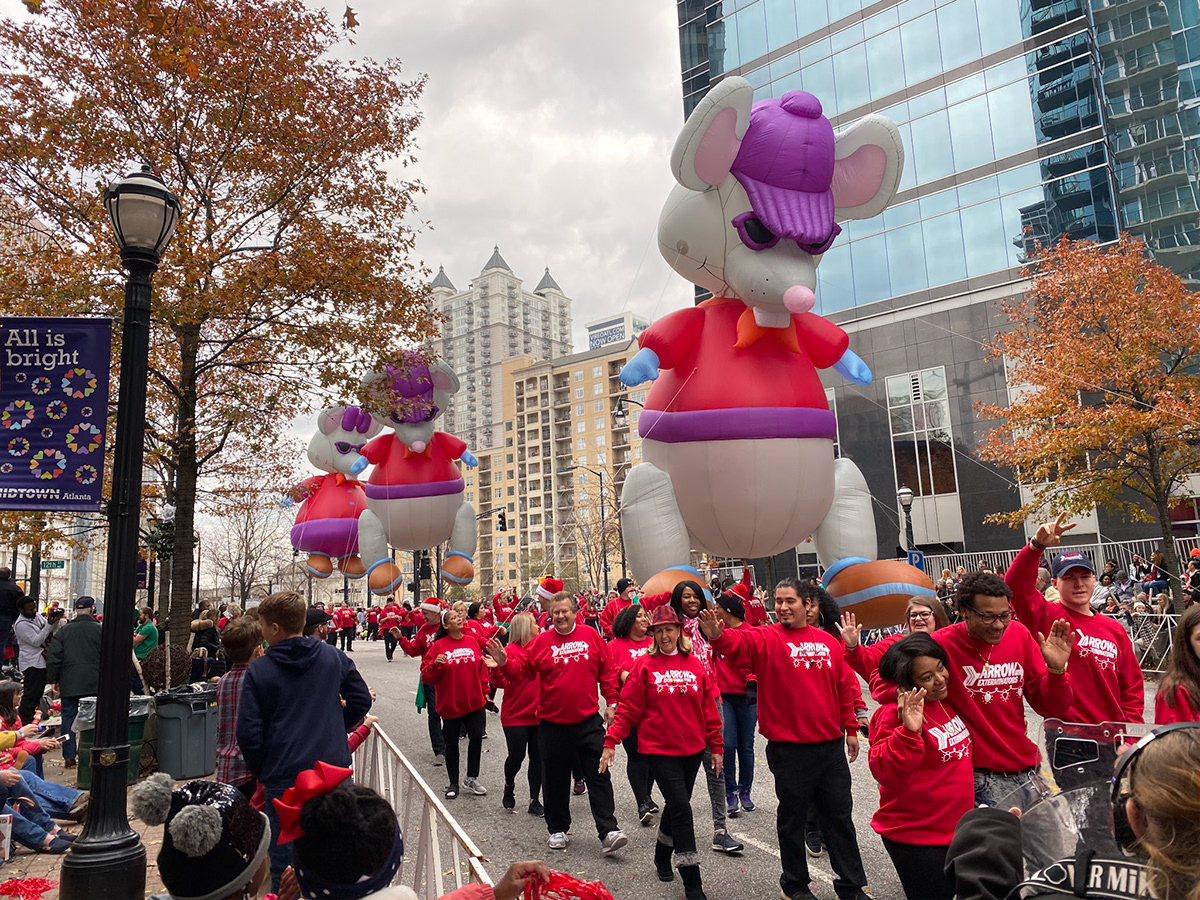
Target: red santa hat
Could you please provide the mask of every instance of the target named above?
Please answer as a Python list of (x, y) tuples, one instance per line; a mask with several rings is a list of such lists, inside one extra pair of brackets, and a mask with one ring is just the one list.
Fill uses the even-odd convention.
[(732, 593), (737, 595), (742, 598), (743, 601), (748, 601), (750, 597), (750, 591), (748, 586), (742, 582), (738, 582), (725, 589), (725, 593)]
[(421, 603), (419, 609), (424, 612), (428, 612), (441, 613), (443, 606), (441, 601), (439, 598), (433, 597)]
[(549, 600), (556, 594), (563, 591), (565, 582), (546, 575), (539, 583), (537, 590), (537, 595), (542, 598)]

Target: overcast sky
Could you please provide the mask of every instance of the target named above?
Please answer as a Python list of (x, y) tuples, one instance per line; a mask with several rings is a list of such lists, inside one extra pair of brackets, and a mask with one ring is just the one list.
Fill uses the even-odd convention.
[[(547, 266), (573, 303), (575, 349), (585, 349), (583, 323), (628, 308), (652, 318), (691, 302), (692, 287), (668, 269), (653, 240), (659, 209), (670, 188), (669, 151), (683, 122), (675, 3), (670, 0), (350, 0), (360, 24), (348, 54), (400, 57), (409, 73), (426, 73), (430, 80), (420, 105), (425, 120), (418, 132), (418, 176), (429, 190), (421, 203), (421, 217), (433, 226), (419, 238), (418, 253), (435, 274), (440, 264), (458, 289), (465, 289), (498, 244), (506, 261), (531, 291)], [(344, 7), (339, 0), (309, 0), (339, 17)]]

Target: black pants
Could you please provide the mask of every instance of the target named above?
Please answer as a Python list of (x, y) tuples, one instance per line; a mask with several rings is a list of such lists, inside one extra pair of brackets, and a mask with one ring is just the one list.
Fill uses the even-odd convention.
[(651, 800), (651, 791), (654, 781), (654, 777), (648, 756), (638, 751), (638, 742), (637, 729), (633, 728), (622, 743), (627, 755), (627, 776), (639, 808)]
[(367, 625), (367, 641), (374, 641), (378, 639), (379, 622), (369, 622)]
[(441, 724), (443, 729), (445, 744), (445, 760), (450, 785), (456, 789), (460, 786), (459, 734), (465, 730), (468, 738), (467, 765), (466, 775), (470, 778), (479, 777), (484, 719), (483, 709), (479, 709), (461, 717), (442, 719)]
[(539, 725), (510, 725), (503, 728), (508, 749), (508, 753), (504, 765), (505, 784), (515, 784), (515, 779), (528, 753), (529, 763), (527, 773), (530, 799), (535, 800), (540, 796), (542, 785), (542, 760), (538, 737)]
[(23, 671), (22, 699), (18, 712), (23, 725), (33, 724), (35, 711), (39, 706), (45, 689), (47, 671), (45, 667), (35, 667), (31, 666)]
[(882, 836), (882, 841), (896, 869), (906, 896), (910, 900), (952, 900), (955, 895), (955, 885), (945, 876), (945, 865), (948, 846), (907, 844), (894, 841)]
[(664, 803), (658, 833), (658, 842), (674, 848), (674, 866), (679, 867), (699, 865), (691, 803), (691, 797), (695, 780), (704, 756), (703, 752), (687, 756), (645, 755), (649, 767), (663, 795)]
[(406, 640), (412, 640), (415, 633), (415, 628), (411, 626), (401, 626), (400, 629), (401, 635), (405, 637)]
[(352, 650), (353, 639), (355, 631), (355, 626), (340, 629), (341, 647), (342, 651)]
[(816, 806), (820, 826), (835, 874), (834, 889), (838, 897), (851, 896), (867, 883), (852, 819), (851, 776), (842, 738), (831, 741), (807, 744), (769, 741), (766, 750), (767, 761), (774, 778), (777, 800), (777, 834), (782, 862), (781, 889), (789, 896), (809, 886), (810, 879), (804, 843), (805, 824), (810, 806)]
[[(423, 683), (424, 698), (426, 703), (425, 710), (428, 715), (428, 730), (432, 749), (435, 755), (446, 755), (446, 744), (443, 732), (443, 723), (436, 710), (436, 697), (435, 686), (429, 683)], [(457, 745), (457, 736), (455, 741)]]
[(613, 789), (610, 772), (598, 773), (599, 761), (603, 749), (604, 729), (602, 717), (596, 713), (577, 723), (566, 725), (543, 720), (539, 726), (539, 739), (544, 771), (544, 801), (546, 825), (549, 833), (567, 832), (571, 824), (570, 803), (573, 768), (578, 767), (587, 785), (587, 794), (598, 835), (602, 840), (611, 831), (618, 830)]
[(383, 638), (385, 649), (385, 653), (388, 660), (392, 660), (397, 645), (397, 641), (395, 637), (392, 633), (391, 628), (383, 632)]
[(327, 643), (336, 647), (338, 644), (339, 629), (330, 627), (326, 639)]

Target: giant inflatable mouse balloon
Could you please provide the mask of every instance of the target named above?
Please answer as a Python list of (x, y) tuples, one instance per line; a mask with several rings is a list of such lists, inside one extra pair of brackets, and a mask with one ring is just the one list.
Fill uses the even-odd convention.
[(367, 510), (359, 519), (359, 543), (371, 591), (381, 595), (392, 592), (402, 579), (401, 571), (392, 561), (388, 545), (405, 550), (429, 549), (449, 540), (450, 548), (442, 564), (440, 576), (459, 585), (473, 581), (477, 533), (474, 507), (464, 500), (464, 480), (455, 462), (460, 459), (470, 468), (478, 462), (458, 437), (435, 430), (435, 424), (461, 383), (447, 363), (410, 352), (397, 364), (366, 378), (365, 387), (381, 387), (395, 399), (385, 426), (391, 429), (365, 445), (353, 469), (356, 474), (370, 464), (374, 466), (365, 486)]
[(645, 462), (629, 471), (622, 493), (622, 522), (627, 558), (647, 593), (669, 590), (680, 578), (696, 576), (688, 561), (691, 547), (724, 557), (753, 558), (782, 552), (813, 536), (825, 565), (845, 556), (875, 557), (875, 532), (865, 480), (851, 460), (833, 458), (836, 423), (816, 370), (831, 367), (852, 382), (868, 384), (872, 373), (850, 349), (846, 332), (813, 312), (816, 267), (841, 230), (836, 220), (875, 217), (891, 202), (900, 179), (904, 155), (898, 129), (885, 117), (870, 114), (836, 135), (816, 96), (800, 90), (756, 103), (747, 80), (730, 76), (716, 85), (691, 113), (674, 147), (670, 161), (676, 182), (657, 226), (660, 252), (679, 274), (713, 293), (713, 299), (663, 316), (639, 336), (640, 349), (623, 368), (619, 379), (629, 387), (653, 380), (638, 426)]
[(366, 497), (362, 485), (351, 477), (353, 466), (366, 442), (378, 434), (382, 427), (357, 406), (327, 408), (318, 415), (318, 428), (307, 448), (308, 460), (325, 475), (310, 477), (296, 487), (289, 501), (302, 500), (291, 534), (291, 543), (295, 549), (308, 554), (306, 568), (310, 575), (324, 579), (332, 573), (335, 560), (339, 570), (350, 577), (360, 577), (366, 573), (358, 554), (358, 517), (366, 508)]

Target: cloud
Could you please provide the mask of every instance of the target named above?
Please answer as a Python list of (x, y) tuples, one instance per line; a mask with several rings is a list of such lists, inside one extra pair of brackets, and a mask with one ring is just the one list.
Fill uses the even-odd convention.
[(417, 174), (429, 191), (420, 204), (420, 218), (431, 223), (418, 240), (418, 254), (434, 272), (440, 264), (460, 290), (479, 273), (495, 243), (529, 290), (548, 265), (564, 292), (573, 299), (575, 348), (585, 347), (583, 323), (628, 308), (652, 318), (691, 302), (692, 287), (670, 271), (652, 243), (660, 207), (672, 184), (667, 158), (682, 121), (677, 28), (673, 5), (642, 0), (610, 0), (600, 5), (570, 0), (445, 0), (436, 3), (387, 0), (360, 0), (353, 4), (361, 25), (347, 54), (400, 57), (409, 73), (426, 73), (430, 80), (421, 104)]

